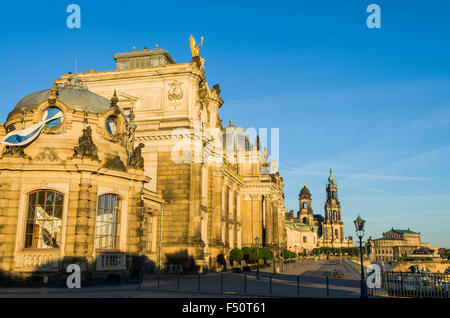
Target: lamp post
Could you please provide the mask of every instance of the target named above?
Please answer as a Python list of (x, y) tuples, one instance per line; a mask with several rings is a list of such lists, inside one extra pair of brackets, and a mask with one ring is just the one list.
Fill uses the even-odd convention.
[(367, 292), (365, 280), (364, 276), (363, 257), (362, 239), (364, 235), (364, 230), (365, 220), (362, 219), (358, 213), (358, 218), (354, 221), (356, 232), (357, 235), (359, 239), (360, 251), (361, 271), (361, 283), (360, 281), (361, 289), (361, 298), (366, 298), (368, 297)]
[(256, 278), (258, 279), (260, 278), (259, 263), (259, 239), (260, 241), (259, 237), (257, 237), (255, 238), (257, 253), (257, 267)]
[(276, 274), (276, 255), (275, 251), (276, 245), (275, 241), (272, 245), (273, 249), (273, 274)]
[(281, 254), (281, 264), (282, 266), (281, 271), (284, 272), (284, 252), (286, 248), (286, 243), (284, 242), (282, 243), (281, 244), (282, 249)]

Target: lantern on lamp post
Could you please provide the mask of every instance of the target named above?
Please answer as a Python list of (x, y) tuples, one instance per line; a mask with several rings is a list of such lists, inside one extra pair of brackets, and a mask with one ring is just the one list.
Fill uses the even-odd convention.
[(356, 233), (359, 239), (360, 251), (361, 272), (361, 283), (360, 281), (361, 289), (361, 298), (366, 298), (368, 297), (367, 292), (365, 280), (364, 276), (363, 257), (362, 239), (364, 235), (364, 232), (365, 220), (362, 219), (358, 213), (358, 218), (354, 221)]

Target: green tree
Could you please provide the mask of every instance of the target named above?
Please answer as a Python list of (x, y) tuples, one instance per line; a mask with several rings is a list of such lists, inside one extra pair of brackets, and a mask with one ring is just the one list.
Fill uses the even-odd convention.
[(244, 258), (244, 254), (243, 251), (237, 248), (234, 248), (230, 253), (230, 257), (232, 264), (235, 261), (240, 263)]
[(265, 261), (273, 259), (273, 253), (270, 249), (265, 247), (266, 248), (261, 248), (259, 251), (259, 257), (263, 259)]
[(244, 256), (243, 256), (245, 261), (247, 264), (251, 264), (256, 262), (256, 248), (244, 247), (240, 250), (242, 251)]

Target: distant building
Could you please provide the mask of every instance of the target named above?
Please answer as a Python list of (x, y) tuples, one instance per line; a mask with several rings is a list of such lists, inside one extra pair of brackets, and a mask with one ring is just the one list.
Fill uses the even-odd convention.
[(291, 220), (286, 220), (285, 224), (286, 226), (287, 248), (289, 250), (297, 253), (310, 252), (315, 248), (316, 248), (318, 239), (317, 236), (317, 226), (312, 225), (312, 226), (303, 223), (299, 223)]
[(354, 247), (352, 237), (344, 238), (344, 224), (342, 220), (340, 201), (338, 199), (338, 188), (334, 178), (332, 175), (332, 170), (330, 167), (330, 175), (328, 179), (328, 184), (326, 189), (327, 195), (327, 199), (324, 206), (325, 212), (325, 218), (316, 218), (317, 223), (321, 229), (319, 241), (319, 246), (340, 248), (341, 247)]
[(421, 234), (410, 230), (401, 230), (392, 228), (391, 230), (383, 234), (383, 238), (373, 239), (369, 238), (366, 245), (366, 249), (369, 255), (369, 257), (372, 261), (383, 262), (389, 262), (398, 261), (405, 257), (440, 257), (436, 248), (432, 248), (429, 243), (421, 243)]
[(344, 233), (343, 229), (344, 225), (341, 218), (341, 208), (337, 193), (337, 186), (332, 175), (332, 171), (330, 168), (330, 176), (328, 179), (329, 182), (326, 189), (327, 195), (327, 199), (325, 203), (325, 217), (319, 214), (314, 214), (312, 207), (312, 198), (310, 190), (304, 185), (299, 194), (299, 210), (294, 218), (294, 210), (287, 213), (285, 222), (288, 247), (299, 247), (301, 251), (306, 251), (311, 250), (317, 247), (354, 247), (352, 237), (344, 237)]

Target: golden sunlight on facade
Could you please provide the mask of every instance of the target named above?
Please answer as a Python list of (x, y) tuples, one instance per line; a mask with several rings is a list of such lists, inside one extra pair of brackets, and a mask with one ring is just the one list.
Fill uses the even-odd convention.
[[(57, 278), (72, 263), (81, 264), (84, 278), (104, 278), (111, 274), (129, 277), (143, 263), (150, 270), (168, 265), (178, 255), (186, 255), (192, 259), (196, 271), (221, 269), (217, 261), (219, 256), (227, 258), (231, 248), (255, 245), (255, 238), (259, 237), (263, 246), (286, 243), (283, 180), (269, 162), (269, 155), (260, 148), (259, 141), (252, 142), (243, 129), (231, 123), (224, 127), (218, 114), (223, 103), (219, 86), (209, 87), (203, 68), (204, 60), (197, 55), (188, 63), (176, 63), (166, 50), (154, 49), (115, 54), (117, 70), (62, 75), (52, 88), (25, 96), (8, 116), (7, 122), (0, 126), (0, 138), (12, 142), (0, 146), (0, 270), (21, 277), (39, 275)], [(32, 140), (21, 132), (35, 129), (35, 124), (40, 130), (32, 131)]]

